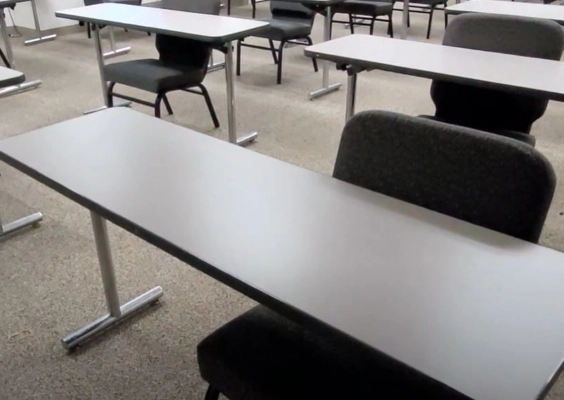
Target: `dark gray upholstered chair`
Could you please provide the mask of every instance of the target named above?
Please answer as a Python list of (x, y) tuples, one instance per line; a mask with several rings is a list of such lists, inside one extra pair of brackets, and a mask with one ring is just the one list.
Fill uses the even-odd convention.
[[(435, 118), (446, 122), (500, 134), (534, 143), (534, 138), (528, 135), (534, 122), (544, 114), (549, 101), (543, 98), (483, 88), (473, 85), (467, 85), (434, 80), (431, 86), (431, 96), (436, 107)], [(553, 21), (495, 15), (475, 14), (467, 14), (454, 17), (447, 27), (442, 45), (554, 60), (560, 60), (564, 43), (564, 34), (561, 27)]]
[[(388, 23), (388, 28), (387, 32), (390, 37), (393, 37), (393, 24), (392, 20), (393, 6), (391, 2), (367, 0), (347, 0), (343, 2), (336, 4), (332, 8), (332, 23), (348, 24), (350, 28), (351, 34), (354, 34), (354, 25), (369, 26), (371, 36), (373, 33), (375, 21), (383, 21)], [(348, 14), (348, 21), (334, 20), (335, 14)], [(387, 19), (377, 19), (382, 16), (383, 17), (387, 17)]]
[[(545, 157), (529, 145), (497, 135), (430, 120), (387, 112), (369, 111), (354, 115), (344, 128), (333, 175), (337, 179), (531, 242), (537, 242), (556, 187), (554, 171)], [(220, 392), (232, 400), (335, 399), (464, 399), (463, 395), (409, 369), (328, 328), (314, 332), (286, 319), (263, 306), (257, 306), (208, 336), (198, 345), (198, 359), (201, 375), (210, 385), (206, 400), (215, 400)]]
[[(121, 62), (110, 64), (103, 67), (106, 80), (110, 82), (107, 93), (109, 106), (113, 106), (113, 97), (119, 97), (155, 108), (155, 117), (161, 117), (160, 106), (162, 100), (169, 114), (173, 113), (172, 109), (166, 94), (172, 91), (181, 90), (200, 95), (204, 97), (215, 127), (219, 127), (219, 122), (206, 88), (202, 83), (206, 75), (212, 48), (209, 44), (189, 39), (159, 34), (156, 37), (156, 47), (159, 53), (159, 59), (145, 59)], [(220, 8), (220, 0), (163, 0), (163, 7), (183, 11), (199, 12), (218, 15)], [(117, 83), (154, 93), (157, 95), (154, 103), (113, 92)]]
[[(264, 38), (269, 40), (269, 47), (266, 47), (244, 43), (244, 39), (237, 40), (237, 56), (236, 73), (240, 76), (241, 66), (241, 47), (247, 47), (271, 51), (274, 62), (277, 66), (277, 84), (281, 84), (283, 52), (286, 43), (292, 43), (300, 45), (311, 45), (312, 43), (310, 36), (315, 16), (315, 12), (299, 3), (275, 0), (270, 2), (271, 18), (263, 20), (270, 24), (257, 32), (253, 33), (253, 37)], [(313, 67), (316, 72), (318, 71), (316, 58), (312, 58)], [(280, 42), (277, 50), (274, 46), (274, 41)]]

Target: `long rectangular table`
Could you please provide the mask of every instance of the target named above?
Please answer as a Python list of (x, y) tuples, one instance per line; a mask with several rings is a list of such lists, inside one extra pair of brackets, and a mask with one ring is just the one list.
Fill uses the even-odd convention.
[(446, 15), (454, 15), (466, 13), (480, 13), (500, 15), (505, 15), (536, 18), (541, 19), (546, 19), (555, 21), (564, 25), (564, 7), (557, 5), (543, 4), (535, 3), (517, 2), (482, 0), (470, 0), (447, 7), (445, 10)]
[[(3, 222), (0, 215), (0, 238), (1, 238), (27, 227), (37, 225), (43, 218), (41, 213), (37, 212), (20, 219), (6, 223)], [(16, 87), (25, 81), (25, 75), (21, 72), (10, 68), (0, 67), (0, 98), (7, 93), (11, 93), (10, 88)]]
[[(235, 113), (235, 102), (233, 78), (234, 72), (233, 68), (232, 41), (243, 38), (269, 24), (265, 22), (220, 16), (185, 12), (158, 8), (144, 7), (111, 3), (105, 3), (96, 5), (65, 10), (56, 12), (56, 16), (98, 25), (106, 25), (197, 40), (215, 45), (225, 52), (225, 65), (227, 92), (228, 129), (230, 143), (247, 144), (257, 137), (256, 131), (238, 138)], [(95, 45), (105, 107), (109, 104), (106, 94), (107, 82), (104, 76), (104, 59), (100, 42), (99, 28), (94, 30)]]
[(526, 57), (411, 41), (400, 41), (388, 38), (356, 34), (307, 47), (303, 50), (307, 56), (334, 62), (348, 72), (347, 102), (345, 115), (346, 121), (354, 114), (357, 72), (375, 69), (428, 78), (474, 85), (486, 88), (492, 88), (533, 95), (564, 102), (564, 64), (557, 61)]
[(309, 328), (332, 327), (476, 400), (530, 400), (544, 397), (559, 373), (564, 355), (564, 254), (375, 193), (226, 143), (161, 120), (121, 107), (78, 118), (0, 141), (0, 159), (88, 209), (91, 214), (109, 312), (107, 316), (64, 340), (65, 347), (72, 347), (135, 310), (156, 301), (163, 291), (158, 287), (133, 303), (120, 308), (105, 221), (110, 221), (199, 270)]

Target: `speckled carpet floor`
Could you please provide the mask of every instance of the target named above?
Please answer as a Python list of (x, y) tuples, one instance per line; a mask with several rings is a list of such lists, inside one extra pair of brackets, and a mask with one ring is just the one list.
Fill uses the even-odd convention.
[[(111, 333), (97, 339), (70, 356), (61, 347), (59, 341), (63, 335), (106, 312), (88, 212), (84, 209), (0, 162), (0, 212), (5, 221), (39, 210), (46, 216), (40, 227), (0, 242), (0, 399), (203, 399), (205, 384), (199, 377), (195, 354), (196, 343), (216, 328), (252, 306), (253, 302), (112, 225), (110, 231), (121, 298), (127, 300), (156, 285), (161, 285), (166, 291), (161, 305), (125, 323)], [(258, 130), (260, 139), (248, 148), (323, 173), (331, 172), (343, 124), (345, 89), (314, 101), (308, 101), (307, 94), (320, 86), (321, 73), (314, 73), (300, 46), (285, 51), (283, 85), (275, 85), (275, 67), (268, 51), (243, 49), (242, 75), (236, 79), (237, 120), (240, 132)], [(42, 88), (0, 100), (0, 138), (8, 137), (81, 115), (83, 111), (99, 106), (102, 101), (93, 43), (82, 32), (60, 35), (55, 41), (25, 48), (22, 39), (13, 39), (18, 68), (30, 79), (43, 79)], [(428, 80), (376, 71), (359, 75), (357, 109), (384, 109), (415, 115), (433, 112)], [(165, 119), (226, 140), (226, 104), (224, 71), (210, 73), (205, 81), (222, 124), (221, 129), (214, 129), (202, 98), (185, 93), (175, 93), (169, 96), (176, 114)], [(550, 159), (560, 180), (564, 179), (564, 104), (551, 103), (544, 117), (533, 127), (538, 149)], [(542, 244), (564, 251), (564, 191), (559, 184), (542, 238)], [(141, 33), (115, 29), (119, 42), (131, 44), (132, 52), (115, 61), (155, 56), (154, 40)], [(413, 14), (410, 39), (424, 41), (426, 23), (425, 16)], [(439, 43), (444, 33), (442, 15), (437, 14), (431, 41)], [(559, 381), (550, 394), (550, 399), (564, 399), (564, 382)], [(313, 42), (321, 41), (322, 21), (319, 17), (314, 26)], [(343, 72), (331, 70), (331, 81), (346, 83), (346, 77)], [(268, 2), (258, 5), (258, 16), (268, 16)], [(235, 9), (235, 14), (250, 17), (250, 7)], [(344, 27), (335, 25), (334, 36), (349, 34)], [(385, 35), (386, 24), (377, 24), (376, 35)], [(151, 109), (134, 104), (134, 109), (151, 114)], [(395, 14), (396, 33), (400, 28), (400, 13)]]

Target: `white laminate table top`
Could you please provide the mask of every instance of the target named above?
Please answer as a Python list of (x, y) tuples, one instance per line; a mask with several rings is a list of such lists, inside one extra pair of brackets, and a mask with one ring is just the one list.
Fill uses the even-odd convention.
[(20, 83), (25, 81), (25, 76), (22, 72), (12, 69), (0, 66), (0, 88), (2, 88)]
[(368, 35), (354, 34), (306, 47), (304, 51), (306, 55), (342, 64), (358, 66), (369, 69), (377, 69), (434, 79), (438, 78), (450, 81), (535, 95), (559, 101), (564, 101), (564, 63), (557, 61), (526, 57), (419, 42), (393, 39)]
[(208, 42), (223, 43), (245, 37), (269, 23), (261, 21), (180, 11), (149, 7), (145, 7), (112, 3), (104, 3), (95, 5), (59, 11), (55, 13), (58, 17), (88, 22), (121, 27), (150, 32), (165, 34)]
[(446, 8), (447, 13), (481, 13), (527, 17), (552, 20), (560, 23), (564, 23), (564, 7), (560, 5), (555, 5), (536, 3), (529, 3), (518, 1), (503, 1), (481, 0), (470, 0), (453, 5)]
[(112, 108), (0, 141), (0, 159), (93, 211), (205, 273), (276, 309), (291, 318), (298, 309), (305, 320), (321, 321), (477, 400), (534, 400), (552, 382), (564, 359), (564, 254), (455, 219), (241, 148), (156, 118), (124, 108)]

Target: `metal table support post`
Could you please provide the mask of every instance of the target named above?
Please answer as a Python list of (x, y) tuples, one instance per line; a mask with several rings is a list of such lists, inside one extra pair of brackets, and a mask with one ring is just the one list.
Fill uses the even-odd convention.
[(214, 64), (213, 49), (211, 54), (208, 66), (208, 72), (212, 72), (225, 68), (225, 61), (222, 61), (215, 63)]
[(4, 224), (3, 225), (2, 221), (0, 217), (0, 238), (18, 231), (31, 226), (37, 226), (40, 221), (42, 221), (43, 217), (41, 213), (37, 212), (37, 213), (32, 214), (14, 221)]
[[(322, 72), (322, 86), (321, 88), (310, 93), (310, 100), (312, 100), (337, 90), (341, 87), (341, 83), (329, 84), (329, 75), (330, 61), (323, 61)], [(327, 6), (325, 11), (326, 13), (324, 20), (324, 41), (328, 41), (331, 40), (331, 6)]]
[(110, 51), (103, 54), (104, 59), (107, 59), (119, 56), (130, 52), (131, 48), (130, 46), (123, 47), (116, 50), (116, 46), (114, 32), (112, 25), (108, 27), (109, 32), (110, 46)]
[(357, 80), (357, 70), (352, 67), (348, 67), (347, 70), (348, 79), (347, 84), (346, 107), (345, 116), (345, 124), (355, 113), (356, 90)]
[(407, 39), (408, 34), (408, 30), (409, 10), (409, 0), (403, 0), (402, 24), (401, 39)]
[[(9, 63), (8, 67), (15, 70), (15, 65), (12, 48), (9, 36), (7, 31), (7, 27), (3, 7), (0, 11), (0, 32), (6, 53), (6, 57)], [(32, 81), (24, 82), (20, 84), (7, 87), (0, 89), (0, 97), (2, 97), (24, 91), (33, 89), (38, 87), (42, 83), (41, 80), (34, 80)]]
[(37, 9), (36, 0), (30, 0), (34, 19), (35, 29), (37, 37), (27, 40), (23, 44), (27, 46), (32, 45), (54, 40), (58, 36), (55, 34), (53, 34), (42, 36), (42, 32), (40, 26), (39, 18)]
[(62, 345), (67, 350), (72, 350), (93, 336), (105, 331), (146, 307), (157, 303), (164, 293), (162, 288), (158, 286), (130, 301), (121, 306), (120, 305), (113, 265), (107, 228), (105, 219), (91, 211), (91, 216), (98, 257), (100, 266), (100, 270), (108, 309), (108, 314), (98, 319), (75, 332), (70, 334), (62, 339)]
[(245, 145), (255, 140), (258, 134), (254, 132), (247, 134), (239, 138), (237, 136), (237, 131), (235, 111), (234, 80), (233, 55), (233, 49), (232, 42), (227, 42), (225, 45), (225, 67), (227, 91), (228, 130), (230, 143), (241, 145)]
[[(95, 109), (86, 111), (85, 110), (84, 114), (88, 114), (100, 111), (108, 108), (107, 87), (107, 82), (105, 78), (104, 69), (104, 55), (102, 51), (102, 47), (100, 33), (100, 27), (94, 23), (92, 31), (94, 37), (95, 49), (99, 71), (99, 77), (100, 75), (102, 93), (103, 97), (104, 105)], [(114, 107), (125, 106), (129, 106), (132, 102), (126, 101), (118, 102), (114, 100)]]

